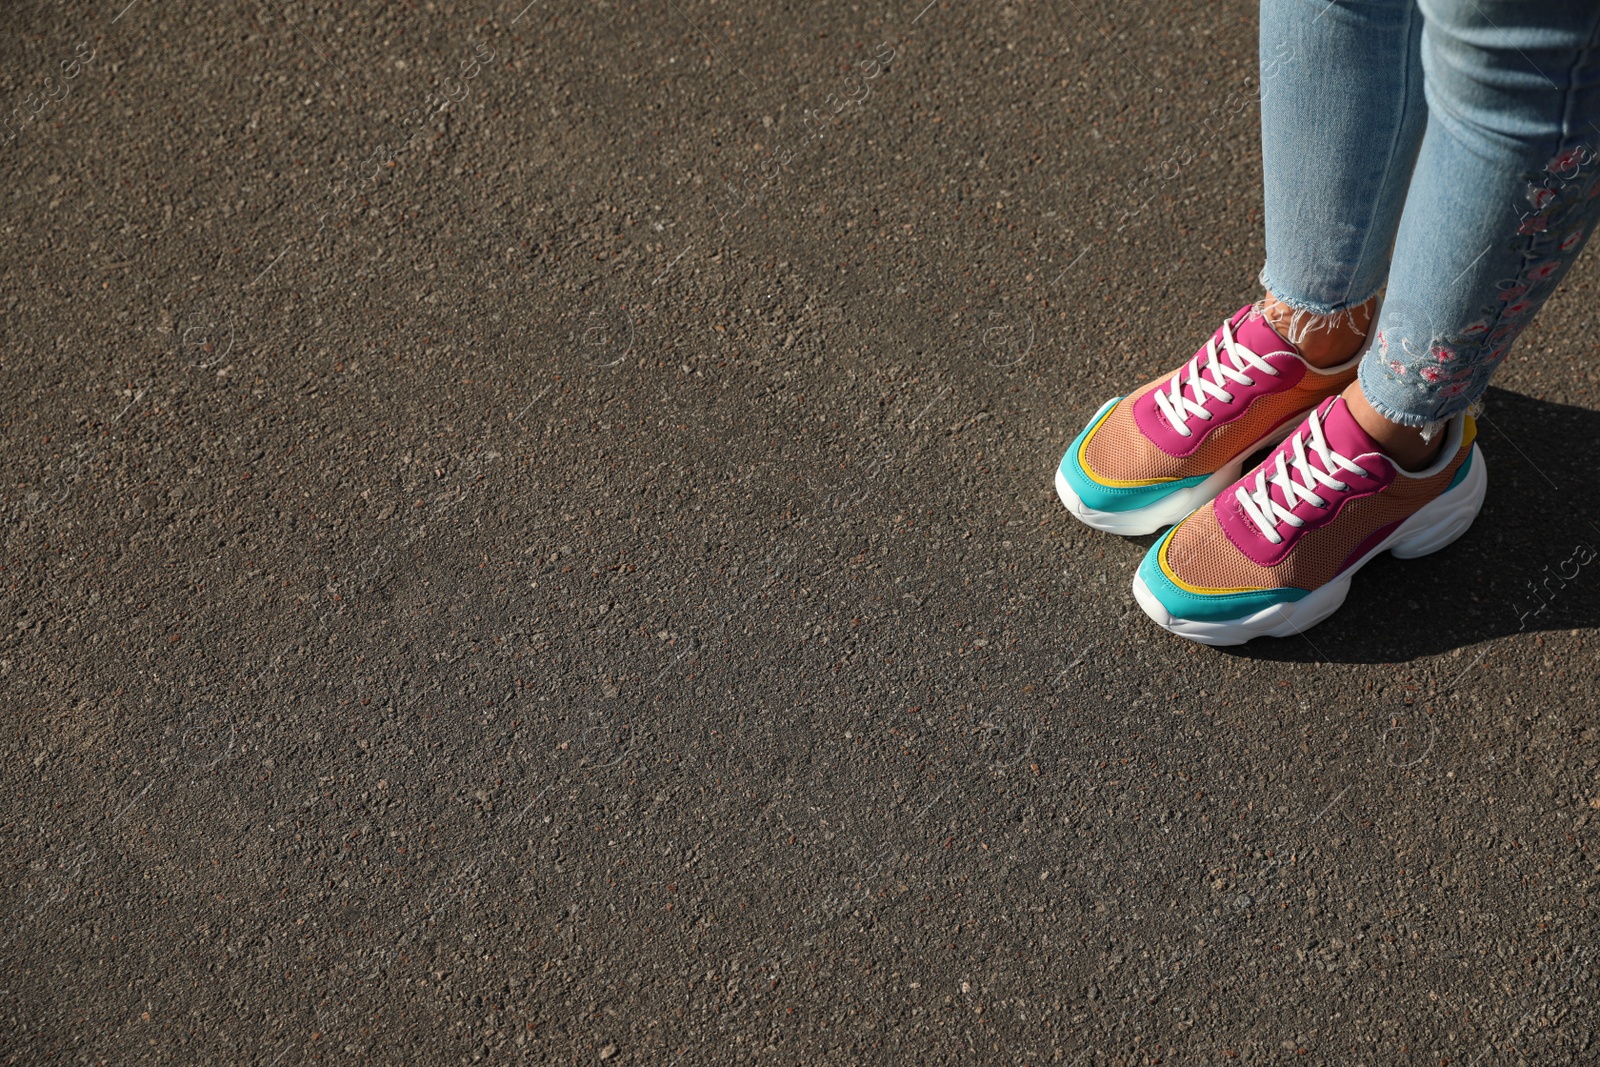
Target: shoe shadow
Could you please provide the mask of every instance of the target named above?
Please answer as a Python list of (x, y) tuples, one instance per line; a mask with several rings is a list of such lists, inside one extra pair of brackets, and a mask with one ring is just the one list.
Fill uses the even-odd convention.
[(1484, 507), (1468, 532), (1446, 549), (1421, 559), (1399, 560), (1384, 552), (1357, 574), (1342, 609), (1301, 636), (1259, 639), (1221, 651), (1247, 658), (1291, 662), (1377, 663), (1403, 661), (1525, 631), (1565, 630), (1600, 627), (1600, 507), (1590, 505), (1597, 479), (1586, 444), (1600, 438), (1600, 412), (1540, 400), (1505, 390), (1489, 389), (1477, 427), (1489, 481)]

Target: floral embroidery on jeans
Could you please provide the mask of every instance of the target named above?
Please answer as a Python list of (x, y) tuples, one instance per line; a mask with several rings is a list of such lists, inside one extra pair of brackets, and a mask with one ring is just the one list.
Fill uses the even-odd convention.
[(1560, 152), (1550, 160), (1545, 169), (1549, 172), (1559, 177), (1563, 171), (1575, 170), (1592, 157), (1586, 147), (1582, 145)]
[[(1529, 268), (1525, 271), (1523, 276), (1527, 281), (1536, 283), (1546, 280), (1560, 268), (1560, 261), (1550, 260)], [(1600, 185), (1596, 185), (1596, 189), (1600, 189)]]
[(1556, 152), (1542, 172), (1524, 174), (1526, 210), (1516, 205), (1515, 235), (1508, 235), (1505, 248), (1520, 265), (1515, 276), (1495, 282), (1482, 305), (1459, 328), (1413, 340), (1396, 331), (1394, 323), (1376, 334), (1372, 358), (1364, 372), (1375, 371), (1399, 388), (1392, 403), (1408, 414), (1433, 419), (1447, 418), (1481, 394), (1538, 307), (1547, 299), (1593, 224), (1600, 187), (1600, 156), (1584, 145)]

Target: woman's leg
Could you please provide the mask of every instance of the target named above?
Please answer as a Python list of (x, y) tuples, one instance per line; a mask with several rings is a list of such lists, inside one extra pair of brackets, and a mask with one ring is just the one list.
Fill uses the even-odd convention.
[(1185, 364), (1101, 406), (1065, 452), (1055, 476), (1056, 491), (1070, 512), (1094, 528), (1126, 534), (1152, 533), (1207, 502), (1238, 474), (1248, 456), (1279, 439), (1321, 402), (1340, 393), (1355, 379), (1358, 348), (1369, 330), (1373, 296), (1383, 282), (1394, 231), (1423, 123), (1418, 52), (1420, 18), (1411, 0), (1262, 0), (1261, 71), (1268, 261), (1263, 277), (1272, 292), (1256, 306), (1237, 309)]
[(1438, 440), (1431, 431), (1478, 399), (1515, 340), (1558, 284), (1594, 228), (1600, 202), (1600, 4), (1589, 2), (1520, 3), (1515, 0), (1421, 0), (1428, 123), (1402, 216), (1375, 343), (1360, 366), (1359, 383), (1347, 395), (1357, 419), (1402, 465), (1426, 462)]
[[(1408, 189), (1373, 345), (1360, 360), (1358, 382), (1318, 406), (1264, 462), (1177, 525), (1149, 550), (1134, 582), (1135, 599), (1158, 624), (1194, 640), (1231, 645), (1264, 634), (1287, 637), (1319, 622), (1343, 603), (1354, 573), (1382, 552), (1410, 559), (1444, 549), (1469, 528), (1483, 503), (1488, 483), (1468, 409), (1523, 328), (1576, 256), (1600, 212), (1597, 146), (1600, 140), (1600, 4), (1503, 0), (1418, 0), (1425, 22), (1421, 43), (1427, 104), (1427, 127)], [(1301, 255), (1332, 257), (1326, 279), (1308, 262), (1293, 283), (1271, 273), (1268, 281), (1302, 296), (1324, 283), (1323, 308), (1348, 307), (1376, 277), (1370, 244), (1325, 228), (1354, 205), (1303, 209), (1323, 224)], [(1373, 152), (1389, 162), (1386, 181), (1397, 164), (1382, 125)], [(1310, 107), (1309, 122), (1343, 110), (1329, 103)], [(1373, 213), (1371, 239), (1379, 238), (1385, 204)], [(1276, 244), (1269, 240), (1269, 272), (1276, 271)]]
[(1414, 0), (1262, 0), (1260, 40), (1266, 263), (1261, 279), (1269, 295), (1262, 308), (1270, 322), (1312, 360), (1340, 361), (1353, 355), (1367, 333), (1373, 298), (1384, 283), (1412, 169), (1427, 122), (1419, 44), (1423, 20)]

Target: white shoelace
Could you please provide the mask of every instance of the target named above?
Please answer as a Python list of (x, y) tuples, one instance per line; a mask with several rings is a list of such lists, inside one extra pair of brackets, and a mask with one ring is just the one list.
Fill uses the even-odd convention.
[[(1351, 459), (1335, 451), (1326, 441), (1319, 412), (1313, 411), (1288, 442), (1289, 449), (1279, 454), (1276, 474), (1268, 478), (1269, 464), (1263, 464), (1255, 478), (1254, 488), (1239, 487), (1234, 494), (1246, 515), (1273, 545), (1281, 544), (1283, 537), (1276, 530), (1280, 521), (1300, 528), (1305, 522), (1291, 510), (1302, 500), (1324, 509), (1328, 503), (1315, 491), (1318, 485), (1341, 492), (1349, 488), (1348, 484), (1329, 473), (1337, 469), (1371, 478), (1372, 474)], [(1308, 437), (1312, 452), (1322, 460), (1323, 470), (1313, 466), (1307, 459), (1306, 447)], [(1270, 486), (1278, 486), (1284, 501), (1282, 505), (1271, 497)]]
[[(1281, 373), (1259, 355), (1235, 341), (1231, 320), (1222, 325), (1222, 352), (1218, 350), (1216, 336), (1211, 337), (1204, 349), (1171, 377), (1170, 390), (1158, 387), (1155, 397), (1156, 403), (1174, 429), (1185, 438), (1193, 435), (1188, 423), (1192, 416), (1208, 422), (1214, 417), (1206, 406), (1210, 397), (1227, 403), (1234, 398), (1224, 384), (1227, 379), (1245, 386), (1254, 386), (1255, 380), (1247, 371), (1247, 367), (1275, 377)], [(1191, 386), (1193, 398), (1184, 395), (1184, 385)]]

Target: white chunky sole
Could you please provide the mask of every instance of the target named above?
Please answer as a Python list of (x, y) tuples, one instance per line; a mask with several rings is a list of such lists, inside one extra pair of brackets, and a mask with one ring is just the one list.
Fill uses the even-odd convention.
[(1385, 550), (1402, 559), (1418, 558), (1443, 549), (1465, 534), (1483, 505), (1487, 487), (1486, 465), (1477, 444), (1472, 445), (1471, 467), (1462, 482), (1420, 509), (1377, 546), (1332, 581), (1296, 602), (1276, 605), (1241, 618), (1225, 621), (1195, 621), (1173, 617), (1149, 590), (1140, 574), (1133, 583), (1134, 598), (1151, 619), (1168, 631), (1197, 642), (1217, 646), (1238, 645), (1259, 636), (1286, 637), (1301, 633), (1332, 615), (1345, 601), (1353, 576), (1372, 559)]
[(1142, 508), (1116, 512), (1101, 511), (1087, 506), (1070, 486), (1058, 465), (1055, 475), (1055, 486), (1058, 496), (1071, 514), (1087, 525), (1099, 531), (1128, 536), (1146, 535), (1177, 523), (1199, 507), (1209, 502), (1226, 487), (1240, 477), (1244, 461), (1260, 449), (1276, 445), (1289, 436), (1315, 407), (1308, 407), (1250, 446), (1203, 482), (1172, 494), (1155, 503)]

